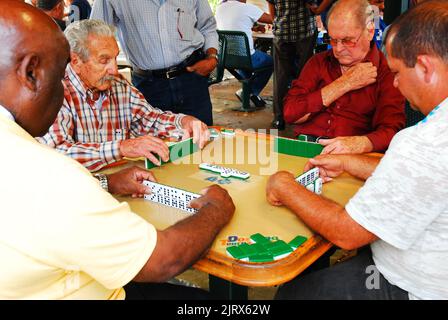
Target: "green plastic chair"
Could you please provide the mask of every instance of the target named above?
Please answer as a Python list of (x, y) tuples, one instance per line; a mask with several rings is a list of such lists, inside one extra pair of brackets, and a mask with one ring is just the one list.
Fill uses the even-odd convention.
[[(250, 108), (250, 85), (256, 72), (272, 69), (272, 67), (253, 68), (251, 58), (249, 43), (246, 34), (240, 31), (218, 30), (219, 38), (225, 40), (224, 61), (224, 68), (228, 70), (232, 75), (242, 83), (242, 107), (233, 110), (247, 112), (258, 110), (257, 108)], [(246, 71), (252, 75), (248, 78), (244, 78), (236, 71), (238, 69)]]
[(217, 65), (214, 70), (210, 73), (208, 80), (208, 84), (210, 87), (210, 85), (218, 83), (222, 81), (224, 74), (224, 56), (225, 52), (226, 44), (225, 38), (220, 37), (219, 40), (218, 57), (218, 61)]

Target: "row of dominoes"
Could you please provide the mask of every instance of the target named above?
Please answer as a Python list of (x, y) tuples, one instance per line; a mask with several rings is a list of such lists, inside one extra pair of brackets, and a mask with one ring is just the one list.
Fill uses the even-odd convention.
[(190, 213), (195, 213), (198, 211), (190, 207), (190, 201), (197, 198), (202, 195), (176, 188), (157, 183), (151, 181), (145, 180), (143, 184), (151, 188), (152, 192), (153, 193), (144, 195), (144, 199), (162, 204), (168, 206), (186, 211)]
[(233, 177), (241, 179), (247, 179), (250, 177), (250, 173), (237, 170), (236, 169), (228, 168), (220, 166), (207, 163), (201, 163), (199, 166), (200, 169), (211, 171), (217, 173), (219, 173), (223, 178)]
[(297, 177), (295, 180), (300, 184), (306, 187), (308, 190), (313, 192), (317, 194), (321, 194), (322, 192), (322, 187), (323, 183), (321, 178), (319, 176), (319, 168), (315, 167)]

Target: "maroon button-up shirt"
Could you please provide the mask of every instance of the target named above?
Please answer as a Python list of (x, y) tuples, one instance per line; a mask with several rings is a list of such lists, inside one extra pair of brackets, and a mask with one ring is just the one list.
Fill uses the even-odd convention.
[(404, 105), (405, 99), (393, 85), (394, 76), (387, 64), (385, 56), (373, 45), (363, 62), (372, 62), (377, 68), (377, 82), (360, 89), (351, 91), (342, 96), (325, 109), (323, 105), (321, 89), (331, 83), (342, 75), (340, 65), (331, 50), (313, 56), (305, 66), (297, 80), (293, 81), (292, 86), (284, 100), (284, 117), (286, 122), (293, 123), (307, 114), (312, 113), (307, 121), (295, 127), (295, 134), (307, 134), (317, 136), (327, 136), (331, 138), (341, 136), (367, 136), (373, 144), (373, 151), (382, 151), (386, 150), (393, 136), (404, 127), (405, 121)]

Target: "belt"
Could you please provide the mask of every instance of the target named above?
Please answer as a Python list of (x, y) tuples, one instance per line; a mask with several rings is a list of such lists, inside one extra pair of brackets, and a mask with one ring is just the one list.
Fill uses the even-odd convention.
[(144, 70), (136, 68), (133, 69), (133, 72), (140, 76), (145, 77), (154, 77), (166, 79), (172, 79), (182, 74), (187, 72), (186, 67), (192, 65), (201, 60), (205, 58), (205, 54), (202, 49), (197, 49), (199, 50), (194, 51), (190, 56), (180, 63), (174, 66), (169, 67), (164, 69), (152, 70)]

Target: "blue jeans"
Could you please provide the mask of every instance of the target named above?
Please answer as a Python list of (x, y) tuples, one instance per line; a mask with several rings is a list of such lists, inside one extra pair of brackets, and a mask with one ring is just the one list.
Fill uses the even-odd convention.
[[(258, 96), (264, 88), (268, 82), (272, 74), (273, 70), (273, 58), (265, 52), (259, 50), (255, 50), (251, 57), (252, 63), (253, 68), (270, 67), (272, 68), (261, 72), (256, 72), (252, 81), (251, 82), (251, 94)], [(245, 78), (248, 78), (252, 75), (250, 73), (243, 70), (238, 70), (238, 73)]]
[(132, 72), (132, 84), (142, 93), (149, 104), (164, 111), (171, 111), (174, 113), (182, 113), (196, 117), (207, 125), (213, 125), (212, 108), (208, 87), (208, 78), (195, 73), (186, 72), (172, 79), (167, 79), (148, 76), (144, 77)]

